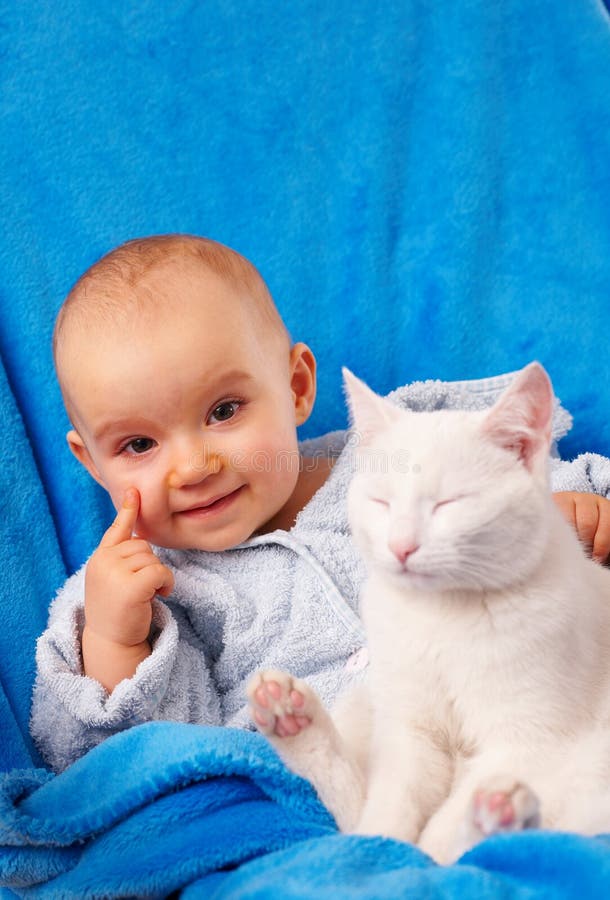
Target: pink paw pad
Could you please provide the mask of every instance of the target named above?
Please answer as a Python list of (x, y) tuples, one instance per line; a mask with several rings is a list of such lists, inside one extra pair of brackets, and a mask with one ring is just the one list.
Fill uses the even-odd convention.
[(249, 692), (252, 718), (260, 730), (267, 734), (274, 734), (279, 737), (292, 737), (297, 735), (311, 723), (311, 717), (305, 714), (306, 699), (303, 693), (294, 686), (292, 678), (288, 675), (266, 676), (262, 672), (258, 677), (256, 684), (250, 687)]
[(474, 825), (485, 836), (500, 832), (517, 831), (539, 826), (539, 805), (537, 799), (531, 790), (525, 785), (518, 783), (513, 783), (506, 789), (481, 789), (475, 792), (472, 804), (472, 816)]

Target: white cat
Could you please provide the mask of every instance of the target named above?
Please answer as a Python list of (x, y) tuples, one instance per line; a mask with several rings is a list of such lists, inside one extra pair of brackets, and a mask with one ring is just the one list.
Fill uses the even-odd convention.
[[(365, 684), (346, 693), (331, 716), (307, 685), (282, 672), (268, 671), (257, 674), (248, 686), (253, 718), (290, 768), (311, 781), (342, 830), (387, 836), (414, 842), (440, 862), (450, 862), (488, 833), (537, 826), (592, 834), (610, 830), (610, 572), (587, 558), (575, 534), (552, 502), (547, 473), (553, 394), (545, 369), (534, 363), (523, 369), (489, 412), (442, 411), (417, 413), (397, 408), (347, 372), (346, 379), (355, 428), (362, 437), (358, 469), (349, 490), (349, 517), (354, 537), (368, 565), (369, 576), (360, 601), (371, 661)], [(378, 460), (382, 451), (389, 461), (386, 472), (366, 465), (367, 455)]]

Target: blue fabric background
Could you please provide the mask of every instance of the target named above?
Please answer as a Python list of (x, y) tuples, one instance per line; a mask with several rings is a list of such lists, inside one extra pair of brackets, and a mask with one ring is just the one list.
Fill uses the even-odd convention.
[(345, 363), (380, 392), (414, 379), (478, 377), (514, 369), (537, 357), (549, 370), (559, 397), (576, 418), (574, 428), (560, 448), (566, 458), (584, 450), (610, 452), (607, 392), (610, 362), (605, 346), (610, 292), (610, 34), (608, 10), (601, 0), (529, 0), (430, 2), (426, 0), (297, 0), (288, 4), (263, 0), (65, 0), (61, 3), (0, 0), (0, 316), (2, 459), (0, 470), (1, 537), (0, 640), (0, 761), (4, 770), (37, 761), (26, 730), (35, 645), (53, 591), (90, 553), (110, 516), (109, 502), (68, 454), (64, 440), (67, 424), (53, 375), (49, 345), (54, 317), (66, 291), (86, 266), (122, 240), (150, 233), (189, 231), (214, 237), (244, 253), (260, 268), (295, 339), (309, 341), (320, 363), (319, 400), (304, 437), (345, 424), (339, 368)]
[(610, 32), (606, 8), (598, 0), (428, 3), (421, 0), (344, 0), (285, 3), (243, 0), (97, 3), (93, 0), (12, 4), (1, 0), (0, 66), (1, 80), (0, 204), (6, 225), (0, 238), (1, 352), (45, 484), (65, 560), (71, 569), (90, 551), (106, 513), (97, 491), (64, 452), (64, 420), (47, 347), (56, 310), (74, 279), (99, 255), (130, 236), (175, 230), (203, 233), (233, 245), (260, 266), (294, 337), (310, 342), (320, 361), (320, 396), (307, 435), (345, 422), (339, 367), (346, 363), (381, 392), (409, 379), (478, 377), (516, 368), (535, 357), (548, 367), (562, 402), (577, 415), (574, 431), (563, 452), (609, 451), (610, 435), (604, 392), (610, 366), (603, 346), (610, 288)]

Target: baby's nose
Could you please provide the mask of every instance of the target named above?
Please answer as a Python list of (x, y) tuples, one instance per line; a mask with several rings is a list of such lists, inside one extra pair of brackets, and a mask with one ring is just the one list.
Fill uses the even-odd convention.
[(222, 466), (220, 456), (212, 452), (210, 448), (200, 445), (183, 451), (175, 461), (170, 471), (168, 482), (170, 487), (177, 488), (200, 482), (208, 476), (219, 472)]

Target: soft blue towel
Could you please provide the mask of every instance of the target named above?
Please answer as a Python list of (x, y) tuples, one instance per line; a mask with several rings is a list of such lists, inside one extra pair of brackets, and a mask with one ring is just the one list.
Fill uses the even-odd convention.
[[(0, 0), (0, 203), (4, 224), (0, 238), (0, 413), (3, 433), (0, 478), (0, 768), (26, 768), (37, 783), (36, 759), (27, 728), (36, 636), (43, 630), (50, 597), (92, 550), (111, 514), (107, 498), (69, 456), (63, 439), (67, 424), (52, 373), (49, 345), (53, 320), (65, 291), (88, 264), (123, 239), (153, 232), (190, 231), (218, 238), (246, 254), (260, 267), (295, 338), (310, 342), (320, 361), (320, 399), (305, 436), (342, 427), (345, 421), (339, 370), (345, 363), (379, 391), (420, 378), (473, 378), (513, 370), (536, 357), (546, 366), (566, 407), (574, 414), (574, 429), (559, 447), (565, 456), (610, 450), (606, 387), (610, 379), (610, 356), (605, 350), (610, 278), (610, 32), (607, 5), (599, 0), (529, 0), (429, 2), (422, 0), (309, 0), (283, 4), (266, 0), (172, 0), (66, 0), (58, 4)], [(407, 847), (328, 836), (301, 843), (302, 833), (286, 833), (284, 854), (270, 853), (232, 873), (218, 872), (205, 886), (241, 896), (307, 895), (314, 881), (319, 894), (376, 896), (444, 892), (464, 878), (459, 895), (560, 896), (575, 896), (608, 894), (607, 848), (603, 841), (529, 834), (475, 850), (476, 868), (434, 869)], [(136, 732), (129, 732), (96, 751), (57, 780), (93, 806), (102, 798), (90, 788), (96, 767), (115, 778), (155, 781), (155, 770), (134, 769)], [(62, 851), (52, 851), (54, 822), (45, 820), (47, 846), (22, 844), (13, 848), (14, 869), (51, 864), (103, 844), (110, 823), (101, 819), (100, 838)], [(185, 838), (175, 853), (186, 867), (201, 842)], [(160, 767), (187, 751), (178, 742), (160, 753)], [(239, 816), (231, 826), (234, 839), (247, 827)], [(217, 866), (231, 865), (221, 851)]]

